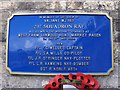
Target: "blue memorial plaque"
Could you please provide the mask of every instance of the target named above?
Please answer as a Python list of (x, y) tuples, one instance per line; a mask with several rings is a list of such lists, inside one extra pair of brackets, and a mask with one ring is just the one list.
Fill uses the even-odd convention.
[(8, 25), (7, 46), (7, 57), (6, 61), (7, 65), (6, 64), (7, 69), (11, 74), (42, 75), (51, 75), (60, 74), (67, 75), (70, 73), (74, 73), (81, 72), (86, 74), (97, 75), (108, 75), (113, 69), (113, 50), (112, 23), (112, 19), (106, 14), (92, 14), (86, 13), (88, 14), (72, 13), (51, 13), (49, 14), (44, 13), (40, 14), (14, 14), (8, 21)]

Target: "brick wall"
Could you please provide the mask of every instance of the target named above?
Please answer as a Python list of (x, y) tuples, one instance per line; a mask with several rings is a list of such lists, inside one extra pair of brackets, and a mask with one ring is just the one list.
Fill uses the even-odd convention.
[[(7, 1), (8, 0), (3, 0), (1, 1), (0, 2), (0, 14), (2, 11), (2, 17), (0, 21), (0, 23), (2, 27), (0, 30), (0, 36), (2, 35), (2, 37), (0, 37), (0, 42), (1, 47), (0, 52), (0, 61), (2, 61), (2, 65), (1, 63), (0, 66), (2, 66), (2, 88), (40, 88), (53, 77), (37, 76), (14, 76), (9, 74), (7, 70), (6, 72), (5, 65), (6, 61), (5, 60), (5, 54), (6, 32), (7, 18), (13, 14), (11, 13), (22, 12), (33, 12), (31, 13), (40, 12), (102, 12), (107, 13), (113, 18), (113, 22), (114, 40), (114, 48), (115, 54), (114, 52), (115, 62), (115, 68), (114, 72), (110, 72), (112, 73), (108, 76), (104, 76), (94, 77), (98, 79), (100, 83), (102, 88), (117, 88), (118, 86), (118, 60), (120, 60), (120, 21), (120, 16), (119, 11), (120, 13), (119, 7), (120, 5), (118, 5), (120, 1), (118, 0), (107, 0), (109, 1), (104, 0), (100, 1), (94, 0), (95, 1), (87, 0), (80, 1), (68, 0), (63, 0), (59, 1), (55, 0), (54, 1), (50, 0), (46, 0), (46, 2), (35, 2), (36, 0), (33, 2), (19, 2), (25, 0), (18, 0), (20, 1), (14, 0), (15, 1), (11, 0)], [(0, 79), (1, 81), (1, 77)], [(0, 84), (1, 86), (1, 82)], [(16, 1), (18, 2), (15, 2)]]

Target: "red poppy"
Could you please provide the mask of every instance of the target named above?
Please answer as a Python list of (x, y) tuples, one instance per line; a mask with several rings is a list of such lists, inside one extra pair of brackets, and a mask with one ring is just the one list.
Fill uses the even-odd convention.
[(94, 85), (95, 83), (93, 77), (90, 75), (86, 75), (87, 79), (88, 79), (87, 83), (91, 85)]
[[(81, 73), (76, 73), (78, 74), (69, 74), (68, 78), (69, 78), (68, 82), (67, 79), (64, 79), (66, 78), (62, 75), (56, 75), (54, 79), (52, 80), (50, 80), (49, 84), (45, 86), (45, 90), (50, 90), (48, 89), (55, 90), (61, 90), (62, 89), (62, 85), (67, 84), (72, 85), (81, 90), (87, 90), (85, 89), (94, 90), (99, 90), (100, 88), (100, 86), (97, 80), (90, 75), (85, 75)], [(66, 80), (65, 82), (61, 82), (61, 80)], [(82, 82), (79, 82), (80, 81)]]
[(77, 79), (77, 75), (75, 74), (69, 74), (68, 78), (70, 79), (68, 80), (76, 80)]
[(44, 90), (51, 90), (55, 89), (51, 84), (47, 84), (44, 88)]
[(92, 90), (92, 86), (88, 84), (83, 84), (83, 82), (81, 86), (77, 86), (78, 89), (82, 90), (86, 90), (87, 89)]
[(81, 90), (85, 89), (84, 88), (84, 84), (82, 82), (81, 85), (79, 85), (75, 84), (75, 87)]
[(79, 72), (78, 74), (77, 72), (77, 80), (81, 80), (82, 82), (82, 83), (86, 84), (88, 82), (88, 78), (87, 80), (86, 75)]
[(49, 84), (53, 86), (54, 88), (58, 88), (60, 84), (55, 80), (57, 79), (52, 79), (54, 80), (50, 80)]
[(65, 79), (63, 75), (59, 74), (61, 75), (56, 75), (54, 79), (55, 79), (57, 83), (61, 83), (61, 81)]
[(101, 87), (100, 86), (97, 80), (93, 78), (94, 80), (94, 85), (91, 86), (97, 90)]

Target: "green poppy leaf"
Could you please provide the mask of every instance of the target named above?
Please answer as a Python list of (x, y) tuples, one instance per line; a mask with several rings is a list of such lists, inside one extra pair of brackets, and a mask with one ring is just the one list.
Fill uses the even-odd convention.
[(61, 81), (64, 83), (69, 83), (71, 81), (67, 79), (66, 79)]

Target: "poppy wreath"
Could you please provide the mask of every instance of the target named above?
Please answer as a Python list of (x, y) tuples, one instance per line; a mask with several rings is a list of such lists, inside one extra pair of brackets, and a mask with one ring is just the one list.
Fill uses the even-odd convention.
[(49, 83), (50, 84), (47, 84), (44, 88), (44, 90), (62, 90), (62, 86), (66, 84), (71, 85), (72, 85), (78, 89), (79, 90), (100, 90), (100, 86), (97, 80), (90, 75), (86, 75), (82, 73), (78, 72), (80, 73), (74, 74), (70, 74), (66, 77), (64, 77), (64, 76), (60, 74), (61, 75), (57, 75), (53, 78), (55, 79), (50, 80)]

